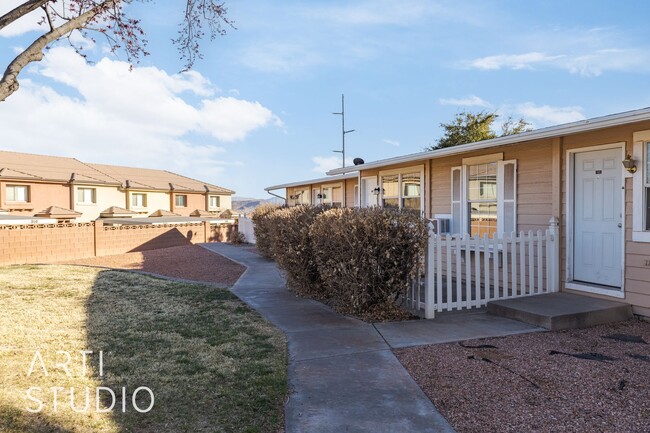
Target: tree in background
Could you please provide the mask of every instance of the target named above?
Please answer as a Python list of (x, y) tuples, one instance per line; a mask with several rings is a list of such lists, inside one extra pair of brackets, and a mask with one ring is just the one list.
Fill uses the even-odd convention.
[[(21, 18), (40, 9), (43, 15), (41, 22), (44, 32), (10, 62), (0, 80), (0, 102), (19, 89), (18, 74), (30, 63), (42, 60), (44, 50), (57, 40), (66, 38), (74, 46), (78, 53), (85, 57), (82, 45), (76, 44), (70, 37), (73, 31), (77, 30), (91, 40), (90, 32), (95, 32), (104, 37), (113, 52), (120, 50), (126, 53), (127, 58), (132, 64), (148, 54), (146, 50), (147, 41), (139, 20), (128, 15), (124, 9), (135, 0), (24, 0), (16, 7), (0, 17), (0, 30)], [(198, 58), (202, 58), (199, 46), (207, 31), (212, 39), (225, 33), (224, 25), (233, 26), (227, 16), (227, 10), (224, 3), (213, 0), (187, 0), (178, 37), (172, 41), (178, 48), (185, 70), (190, 69)], [(152, 9), (156, 6), (151, 4)]]
[(530, 124), (522, 118), (518, 120), (513, 120), (511, 116), (502, 124), (500, 134), (493, 130), (493, 125), (499, 116), (494, 112), (486, 112), (472, 113), (463, 111), (457, 114), (453, 120), (449, 123), (441, 123), (440, 125), (444, 130), (444, 134), (441, 138), (437, 140), (436, 144), (427, 148), (426, 150), (433, 150), (491, 139), (498, 137), (517, 134), (531, 130)]

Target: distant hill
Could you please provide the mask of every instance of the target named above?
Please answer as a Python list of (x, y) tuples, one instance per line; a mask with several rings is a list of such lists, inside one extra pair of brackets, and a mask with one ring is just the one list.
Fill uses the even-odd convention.
[(266, 199), (251, 198), (234, 196), (232, 199), (232, 209), (233, 213), (238, 214), (249, 214), (257, 207), (264, 204), (271, 204), (282, 205), (284, 204), (284, 200), (274, 197)]

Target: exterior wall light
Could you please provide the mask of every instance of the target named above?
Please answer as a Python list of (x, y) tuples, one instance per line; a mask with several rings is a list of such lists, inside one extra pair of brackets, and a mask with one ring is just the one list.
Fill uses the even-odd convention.
[(635, 162), (632, 158), (630, 154), (627, 154), (625, 159), (622, 162), (622, 163), (624, 167), (628, 172), (634, 174), (637, 170), (637, 168)]
[(372, 192), (375, 195), (379, 195), (381, 191), (381, 188), (379, 187), (377, 187), (373, 189)]

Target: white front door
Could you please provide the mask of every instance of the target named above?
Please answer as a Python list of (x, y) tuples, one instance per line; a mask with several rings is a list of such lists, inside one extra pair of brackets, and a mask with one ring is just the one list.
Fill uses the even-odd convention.
[(361, 203), (361, 207), (370, 207), (378, 205), (378, 196), (374, 190), (378, 187), (377, 178), (375, 177), (368, 177), (362, 179), (362, 188)]
[(320, 189), (313, 189), (312, 192), (312, 205), (315, 206), (320, 205), (321, 203), (321, 199), (317, 198), (320, 193)]
[(576, 153), (574, 163), (574, 209), (573, 280), (620, 288), (622, 281), (622, 208), (622, 170), (620, 149), (605, 150)]

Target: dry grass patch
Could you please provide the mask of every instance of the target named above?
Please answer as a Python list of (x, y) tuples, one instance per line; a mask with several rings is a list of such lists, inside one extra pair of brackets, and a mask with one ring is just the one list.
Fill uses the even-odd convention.
[[(287, 390), (286, 365), (286, 344), (283, 335), (226, 290), (204, 285), (176, 283), (130, 273), (69, 266), (23, 266), (0, 268), (0, 432), (81, 432), (274, 432), (280, 428), (283, 399)], [(132, 408), (131, 397), (134, 390), (142, 386), (150, 388), (155, 395), (155, 406), (148, 413), (139, 413)], [(102, 413), (95, 412), (95, 389), (100, 386), (115, 391), (117, 403), (113, 411)], [(29, 413), (26, 408), (37, 408), (37, 403), (26, 398), (29, 387), (40, 387), (43, 391), (33, 393), (45, 404), (41, 413)], [(89, 410), (79, 414), (70, 409), (70, 388), (74, 388), (76, 409), (84, 409), (86, 386), (90, 389)], [(48, 372), (46, 377), (39, 363), (29, 378), (27, 374), (37, 349), (41, 354)], [(57, 351), (68, 351), (73, 357), (69, 365), (72, 378), (54, 364), (66, 360)], [(81, 350), (90, 350), (87, 374), (82, 374)], [(140, 392), (135, 402), (145, 410), (149, 404), (147, 392)], [(52, 386), (64, 387), (59, 393), (57, 412), (53, 407)], [(121, 407), (123, 386), (127, 397), (126, 414)], [(99, 375), (99, 351), (103, 351), (103, 376)], [(111, 402), (105, 391), (99, 407)]]

